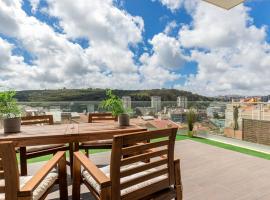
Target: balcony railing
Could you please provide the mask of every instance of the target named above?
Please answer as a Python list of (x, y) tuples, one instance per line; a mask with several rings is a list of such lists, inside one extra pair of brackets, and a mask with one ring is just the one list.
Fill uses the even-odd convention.
[[(155, 102), (147, 101), (127, 101), (123, 104), (132, 109), (131, 118), (139, 118), (143, 116), (151, 116), (156, 119), (165, 120), (170, 120), (179, 125), (182, 133), (187, 132), (187, 113), (188, 109), (193, 108), (197, 111), (197, 121), (194, 128), (196, 133), (207, 133), (242, 139), (244, 134), (242, 132), (240, 137), (236, 135), (243, 130), (243, 119), (247, 119), (270, 122), (270, 103), (255, 102), (255, 103), (226, 102), (192, 101), (185, 102), (167, 101), (159, 101)], [(66, 114), (71, 113), (71, 117), (76, 117), (78, 113), (100, 112), (104, 112), (104, 110), (100, 108), (100, 101), (66, 101), (64, 102), (19, 102), (22, 109), (22, 115), (41, 115), (47, 113), (53, 114), (56, 121), (61, 121), (61, 117), (65, 116)], [(236, 130), (236, 120), (238, 124)]]

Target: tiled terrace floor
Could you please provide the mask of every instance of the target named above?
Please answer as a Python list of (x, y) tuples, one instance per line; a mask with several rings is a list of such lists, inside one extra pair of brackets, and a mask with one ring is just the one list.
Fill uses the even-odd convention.
[[(182, 180), (184, 188), (184, 200), (270, 200), (270, 161), (255, 157), (223, 149), (200, 143), (188, 140), (184, 140), (176, 142), (175, 155), (176, 158), (181, 158), (181, 162)], [(98, 164), (106, 164), (109, 160), (109, 153), (100, 153), (92, 156), (92, 159)], [(83, 186), (82, 188), (82, 199), (91, 199)], [(58, 199), (58, 192), (53, 192), (48, 199)], [(33, 164), (30, 171), (34, 172), (35, 170), (40, 164)], [(69, 191), (71, 196), (71, 185)]]

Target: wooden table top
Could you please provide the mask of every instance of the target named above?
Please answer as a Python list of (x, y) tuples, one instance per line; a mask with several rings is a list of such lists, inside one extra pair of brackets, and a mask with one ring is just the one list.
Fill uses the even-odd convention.
[(131, 124), (130, 126), (120, 127), (117, 122), (110, 122), (106, 121), (106, 122), (91, 123), (71, 124), (44, 125), (22, 126), (20, 133), (10, 134), (4, 134), (2, 128), (0, 131), (0, 141), (13, 141), (16, 146), (40, 145), (43, 144), (54, 144), (61, 143), (78, 142), (89, 141), (93, 140), (110, 139), (115, 135), (124, 134), (129, 132), (142, 131), (146, 130), (146, 129), (136, 125)]

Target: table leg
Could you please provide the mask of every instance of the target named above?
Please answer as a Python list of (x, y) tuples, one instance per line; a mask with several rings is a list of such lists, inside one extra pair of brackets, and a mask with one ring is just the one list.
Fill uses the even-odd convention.
[(73, 177), (73, 157), (74, 147), (73, 143), (69, 143), (69, 155), (70, 169), (71, 177)]
[(79, 144), (80, 143), (76, 142), (74, 144), (74, 149), (75, 153), (77, 151), (79, 151)]
[(21, 176), (26, 176), (27, 174), (27, 158), (26, 151), (26, 147), (20, 147), (20, 164), (21, 172)]

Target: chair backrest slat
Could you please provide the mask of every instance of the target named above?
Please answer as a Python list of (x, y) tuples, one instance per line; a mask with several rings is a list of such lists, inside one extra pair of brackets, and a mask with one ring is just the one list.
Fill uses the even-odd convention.
[(164, 149), (162, 150), (155, 151), (153, 152), (149, 152), (138, 155), (130, 156), (127, 158), (122, 159), (121, 162), (121, 166), (129, 165), (130, 164), (141, 161), (161, 156), (169, 154), (168, 153), (168, 149)]
[(95, 121), (102, 121), (107, 120), (116, 121), (118, 120), (117, 116), (114, 116), (110, 113), (89, 113), (88, 118), (88, 123), (93, 123)]
[(46, 124), (53, 125), (54, 121), (53, 123), (53, 115), (43, 115), (41, 116), (30, 116), (22, 117), (21, 120), (21, 124), (23, 125), (27, 125), (42, 124)]
[(158, 130), (148, 131), (148, 133), (146, 134), (143, 132), (130, 134), (128, 137), (124, 137), (123, 140), (123, 144), (126, 145), (135, 144), (139, 142), (142, 142), (153, 139), (158, 139), (166, 137), (169, 137), (171, 134), (171, 129), (162, 129)]
[(129, 147), (126, 147), (122, 149), (122, 154), (125, 155), (134, 154), (134, 153), (142, 151), (147, 150), (154, 148), (163, 146), (168, 145), (169, 145), (169, 140), (165, 140), (163, 141), (151, 143), (143, 143)]
[[(172, 178), (174, 174), (174, 162), (173, 158), (174, 154), (174, 146), (177, 129), (175, 128), (169, 128), (171, 129), (166, 129), (150, 131), (146, 131), (116, 136), (114, 138), (111, 159), (111, 169), (112, 191), (112, 200), (121, 199), (139, 199), (158, 191), (170, 187)], [(129, 188), (140, 184), (145, 186), (143, 187), (137, 187), (130, 192)], [(123, 194), (125, 195), (121, 196), (121, 191), (125, 191)]]

